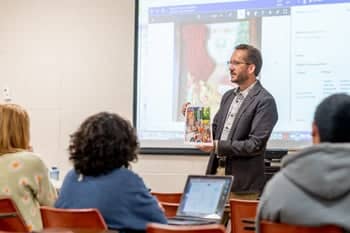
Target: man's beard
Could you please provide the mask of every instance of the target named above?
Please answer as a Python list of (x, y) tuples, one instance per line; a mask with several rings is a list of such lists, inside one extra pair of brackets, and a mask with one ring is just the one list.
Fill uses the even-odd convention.
[(239, 85), (243, 83), (250, 78), (244, 73), (240, 73), (242, 74), (236, 75), (234, 79), (232, 77), (232, 73), (231, 76), (231, 82)]

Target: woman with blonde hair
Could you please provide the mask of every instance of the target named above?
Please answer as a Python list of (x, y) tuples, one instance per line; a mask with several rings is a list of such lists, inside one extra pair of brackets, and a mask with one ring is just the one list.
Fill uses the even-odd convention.
[(0, 104), (0, 196), (9, 196), (16, 204), (27, 225), (29, 231), (37, 231), (42, 229), (41, 217), (39, 207), (41, 205), (53, 206), (57, 196), (56, 190), (49, 181), (48, 174), (48, 170), (38, 155), (32, 152), (30, 145), (30, 126), (28, 113), (21, 106), (14, 104)]

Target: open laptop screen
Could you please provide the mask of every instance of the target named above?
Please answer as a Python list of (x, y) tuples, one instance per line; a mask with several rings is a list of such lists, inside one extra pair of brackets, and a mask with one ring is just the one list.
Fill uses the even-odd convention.
[(176, 216), (183, 216), (200, 217), (214, 219), (221, 219), (224, 210), (225, 204), (229, 195), (231, 189), (232, 181), (232, 176), (196, 176), (190, 175), (187, 180), (180, 204)]

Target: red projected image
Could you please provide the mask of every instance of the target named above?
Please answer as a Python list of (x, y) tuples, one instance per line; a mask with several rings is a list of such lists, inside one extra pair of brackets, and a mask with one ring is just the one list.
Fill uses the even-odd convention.
[(234, 46), (240, 43), (244, 43), (257, 44), (258, 40), (257, 36), (257, 31), (260, 20), (256, 19), (232, 22), (222, 22), (190, 24), (179, 24), (177, 28), (177, 38), (179, 42), (177, 43), (179, 58), (179, 72), (178, 95), (178, 106), (180, 106), (185, 102), (189, 102), (193, 105), (198, 106), (209, 106), (214, 114), (217, 110), (222, 94), (232, 87), (229, 76), (228, 68), (226, 63), (229, 59), (232, 53)]

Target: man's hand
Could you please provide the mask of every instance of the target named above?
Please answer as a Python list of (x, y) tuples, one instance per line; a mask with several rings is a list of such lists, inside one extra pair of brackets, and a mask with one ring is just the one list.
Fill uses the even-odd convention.
[(186, 108), (192, 103), (188, 102), (185, 102), (187, 103), (183, 104), (182, 108), (182, 112), (183, 116), (185, 116)]
[(197, 148), (204, 152), (209, 153), (213, 151), (214, 149), (214, 145), (199, 145)]

